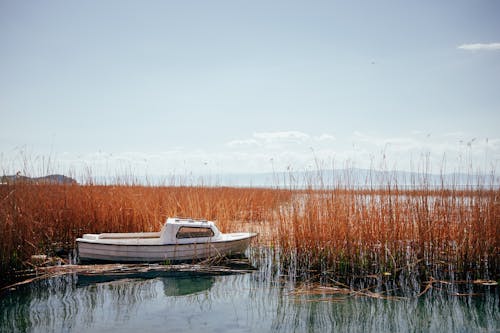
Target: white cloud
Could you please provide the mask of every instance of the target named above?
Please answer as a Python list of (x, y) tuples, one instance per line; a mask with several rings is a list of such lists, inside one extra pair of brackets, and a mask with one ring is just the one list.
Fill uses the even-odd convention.
[(321, 135), (314, 138), (315, 140), (320, 141), (335, 141), (336, 139), (333, 135), (327, 134), (321, 134)]
[(289, 140), (295, 141), (297, 140), (302, 141), (307, 140), (311, 137), (309, 135), (302, 132), (296, 131), (282, 131), (280, 132), (257, 132), (253, 134), (253, 137), (257, 139), (262, 139), (268, 141), (291, 141)]
[(451, 132), (441, 134), (445, 137), (458, 138), (462, 138), (466, 136), (467, 135), (463, 132), (459, 131), (455, 132)]
[(272, 167), (276, 170), (283, 170), (291, 168), (296, 170), (300, 170), (311, 164), (314, 165), (314, 159), (329, 161), (336, 153), (334, 150), (336, 143), (336, 137), (328, 133), (320, 133), (314, 136), (300, 131), (278, 131), (274, 132), (254, 132), (250, 138), (242, 138), (229, 141), (225, 145), (229, 150), (220, 155), (227, 155), (227, 160), (224, 164), (226, 168), (233, 164), (230, 160), (237, 158), (239, 162), (236, 168), (251, 168), (261, 171), (265, 171)]
[(473, 43), (471, 44), (463, 44), (457, 47), (459, 49), (470, 51), (481, 51), (485, 50), (487, 51), (496, 50), (500, 50), (500, 43)]
[(252, 138), (232, 140), (225, 145), (230, 147), (247, 146), (251, 146), (281, 147), (284, 145), (300, 145), (305, 144), (312, 145), (319, 143), (327, 144), (332, 141), (336, 140), (335, 136), (327, 133), (323, 133), (317, 136), (310, 136), (309, 134), (298, 131), (279, 131), (275, 132), (257, 132), (253, 133)]
[(274, 148), (283, 147), (284, 145), (311, 144), (318, 142), (334, 141), (336, 139), (333, 135), (324, 133), (318, 136), (311, 137), (310, 135), (299, 131), (278, 131), (276, 132), (257, 132), (253, 133), (252, 138), (242, 139), (238, 139), (230, 141), (225, 144), (228, 147), (236, 148), (239, 147), (259, 147), (266, 146), (267, 148), (276, 147)]
[(245, 139), (243, 140), (233, 140), (225, 144), (229, 147), (248, 146), (254, 146), (259, 145), (258, 141), (254, 139)]

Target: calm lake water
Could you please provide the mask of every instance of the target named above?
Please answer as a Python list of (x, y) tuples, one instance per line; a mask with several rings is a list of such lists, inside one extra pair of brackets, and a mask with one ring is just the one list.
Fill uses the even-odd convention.
[(348, 295), (318, 295), (302, 294), (288, 284), (274, 282), (257, 271), (253, 273), (219, 276), (207, 275), (195, 275), (188, 273), (164, 273), (144, 278), (125, 279), (93, 278), (71, 275), (38, 282), (0, 296), (0, 332), (227, 332), (500, 332), (500, 310), (498, 286), (488, 287), (476, 296), (457, 296), (436, 288), (422, 297), (412, 297), (400, 300), (386, 300)]

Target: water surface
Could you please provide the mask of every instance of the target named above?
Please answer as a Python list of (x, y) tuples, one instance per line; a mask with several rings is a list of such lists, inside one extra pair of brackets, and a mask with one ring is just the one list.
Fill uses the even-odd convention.
[(422, 297), (410, 297), (398, 300), (387, 300), (361, 296), (299, 293), (290, 284), (273, 281), (256, 273), (219, 276), (184, 273), (164, 273), (144, 278), (86, 277), (71, 275), (38, 282), (4, 295), (0, 298), (0, 332), (7, 332), (231, 332), (432, 332), (500, 332), (500, 319), (499, 296), (497, 287), (484, 288), (478, 295), (458, 296), (434, 289)]

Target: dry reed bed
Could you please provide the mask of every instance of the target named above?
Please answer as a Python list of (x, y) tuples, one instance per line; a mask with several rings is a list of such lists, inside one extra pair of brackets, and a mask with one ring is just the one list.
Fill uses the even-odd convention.
[(222, 230), (232, 230), (233, 221), (245, 222), (263, 220), (266, 214), (281, 201), (287, 201), (289, 196), (288, 192), (263, 189), (210, 188), (198, 187), (157, 187), (135, 186), (89, 186), (67, 185), (34, 185), (17, 183), (12, 185), (0, 185), (0, 270), (2, 279), (14, 270), (24, 268), (27, 261), (33, 254), (47, 254), (52, 255), (59, 250), (68, 250), (74, 246), (74, 240), (84, 233), (154, 231), (158, 231), (168, 216), (180, 216), (213, 219), (217, 221)]
[(404, 191), (387, 187), (385, 191), (359, 191), (351, 190), (309, 191), (298, 194), (290, 204), (279, 212), (279, 229), (275, 239), (283, 269), (288, 273), (308, 280), (314, 274), (350, 277), (373, 277), (378, 279), (390, 277), (406, 281), (411, 278), (423, 281), (432, 277), (450, 280), (461, 278), (499, 279), (500, 269), (500, 190), (482, 190), (456, 191), (446, 189), (434, 190)]
[(0, 268), (2, 279), (9, 279), (9, 273), (25, 268), (32, 254), (51, 254), (62, 249), (68, 250), (73, 247), (75, 238), (84, 233), (97, 232), (111, 232), (157, 231), (167, 216), (187, 216), (216, 220), (222, 231), (248, 230), (259, 231), (258, 248), (265, 248), (275, 270), (280, 273), (306, 279), (319, 275), (358, 276), (379, 278), (416, 275), (421, 282), (430, 278), (453, 279), (456, 274), (471, 274), (470, 278), (498, 279), (500, 263), (500, 189), (457, 190), (448, 188), (411, 191), (389, 186), (382, 190), (360, 190), (340, 188), (329, 190), (294, 190), (198, 187), (104, 186), (88, 185), (37, 185), (16, 183), (0, 186)]

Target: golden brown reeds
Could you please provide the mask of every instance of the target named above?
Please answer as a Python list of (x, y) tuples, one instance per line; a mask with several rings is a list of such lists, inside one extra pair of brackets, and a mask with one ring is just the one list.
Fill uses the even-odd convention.
[(280, 190), (195, 187), (167, 187), (135, 186), (65, 185), (46, 184), (38, 185), (18, 182), (18, 183), (0, 185), (0, 274), (4, 279), (15, 270), (23, 268), (25, 262), (34, 254), (46, 254), (53, 255), (56, 251), (73, 249), (75, 239), (85, 233), (151, 231), (158, 231), (168, 216), (194, 217), (216, 220), (222, 230), (230, 231), (245, 222), (266, 220), (269, 212), (282, 201), (288, 201), (288, 192)]
[(431, 190), (402, 190), (388, 187), (383, 190), (355, 190), (335, 189), (327, 191), (310, 190), (296, 193), (288, 208), (280, 211), (278, 232), (275, 238), (275, 248), (280, 251), (281, 265), (293, 268), (291, 273), (306, 279), (313, 274), (332, 274), (348, 278), (372, 276), (380, 278), (391, 276), (396, 279), (402, 275), (421, 274), (420, 279), (439, 277), (443, 279), (454, 279), (468, 274), (470, 278), (498, 278), (500, 259), (500, 191), (496, 189), (471, 189), (464, 191), (456, 191), (443, 188)]
[(455, 274), (469, 274), (470, 279), (498, 279), (500, 272), (500, 189), (470, 188), (458, 190), (452, 186), (433, 189), (424, 186), (415, 190), (401, 189), (393, 184), (369, 190), (346, 186), (336, 186), (330, 189), (279, 189), (184, 186), (96, 185), (66, 185), (13, 183), (0, 185), (0, 268), (2, 279), (9, 279), (9, 274), (26, 267), (26, 263), (33, 254), (49, 254), (73, 248), (75, 239), (84, 233), (109, 232), (157, 231), (169, 215), (216, 220), (221, 231), (251, 230), (260, 232), (256, 246), (268, 249), (269, 258), (278, 258), (271, 265), (281, 273), (305, 279), (315, 276), (373, 277), (377, 281), (415, 275), (422, 281), (428, 281), (432, 277), (444, 280), (455, 278)]

